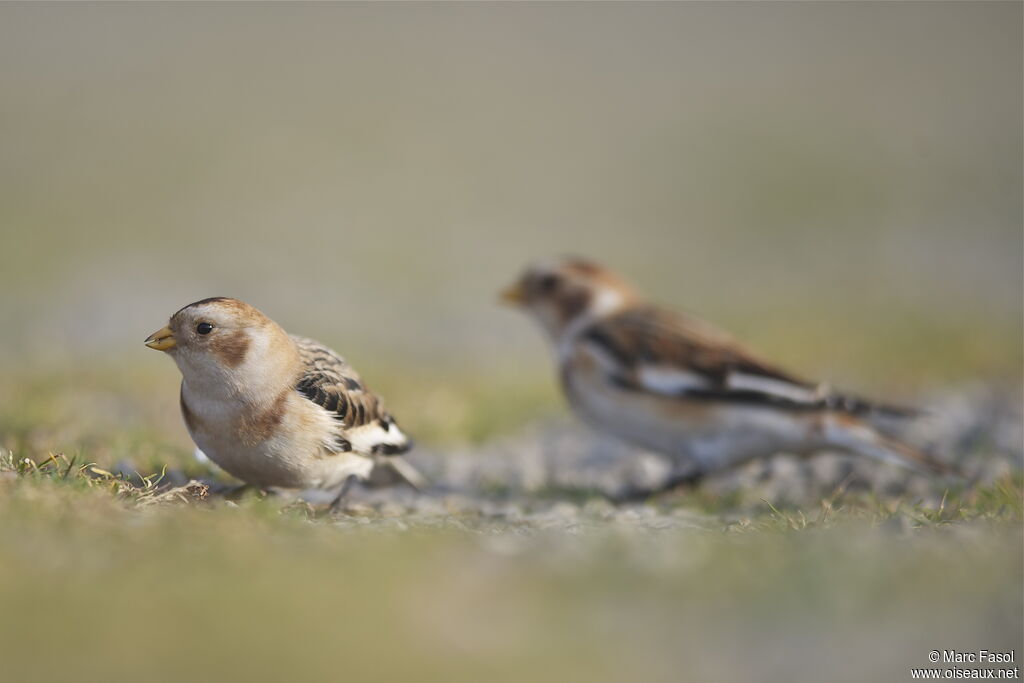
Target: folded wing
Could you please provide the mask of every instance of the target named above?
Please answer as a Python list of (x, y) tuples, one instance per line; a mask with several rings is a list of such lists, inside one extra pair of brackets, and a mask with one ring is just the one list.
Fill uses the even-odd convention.
[(331, 414), (339, 424), (339, 450), (367, 454), (394, 455), (409, 451), (412, 443), (401, 430), (393, 417), (385, 408), (382, 400), (365, 386), (358, 374), (344, 359), (327, 347), (310, 339), (292, 336), (304, 364), (304, 371), (295, 387), (304, 397), (320, 406)]
[(796, 410), (832, 409), (855, 414), (877, 412), (910, 415), (912, 411), (894, 407), (874, 405), (858, 398), (831, 393), (825, 387), (802, 379), (762, 359), (736, 342), (731, 336), (709, 325), (681, 314), (652, 307), (642, 307), (628, 310), (600, 321), (581, 333), (580, 344), (601, 365), (611, 381), (622, 388), (690, 400), (715, 401), (756, 405), (760, 404)]

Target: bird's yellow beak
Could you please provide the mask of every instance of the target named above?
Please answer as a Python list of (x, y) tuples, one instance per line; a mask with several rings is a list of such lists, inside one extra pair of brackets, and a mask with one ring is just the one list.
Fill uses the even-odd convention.
[(173, 333), (169, 326), (167, 326), (151, 334), (145, 341), (145, 345), (153, 350), (166, 351), (173, 349), (176, 345), (176, 341)]
[(500, 295), (500, 299), (503, 303), (514, 306), (522, 306), (526, 301), (525, 293), (521, 284), (517, 283), (504, 289)]

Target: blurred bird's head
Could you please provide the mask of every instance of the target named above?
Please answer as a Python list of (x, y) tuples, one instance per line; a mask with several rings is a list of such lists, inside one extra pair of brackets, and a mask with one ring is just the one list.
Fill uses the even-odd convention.
[(146, 347), (166, 352), (174, 359), (186, 381), (214, 385), (223, 384), (227, 388), (252, 385), (267, 376), (291, 371), (298, 354), (286, 332), (257, 309), (237, 299), (222, 297), (214, 297), (189, 304), (171, 315), (168, 325), (149, 336), (145, 341)]
[(637, 302), (639, 297), (633, 287), (611, 271), (594, 263), (576, 257), (564, 257), (557, 260), (533, 264), (526, 269), (516, 283), (502, 292), (502, 299), (507, 303), (524, 308), (535, 317), (552, 338), (557, 339), (583, 321), (595, 320), (615, 313)]

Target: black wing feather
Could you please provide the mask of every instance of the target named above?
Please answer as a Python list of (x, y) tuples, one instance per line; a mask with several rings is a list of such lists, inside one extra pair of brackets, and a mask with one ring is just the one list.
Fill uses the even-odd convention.
[(358, 374), (343, 358), (326, 347), (312, 340), (298, 337), (293, 337), (304, 364), (304, 371), (296, 385), (296, 389), (309, 400), (319, 405), (329, 412), (347, 428), (359, 427), (378, 421), (384, 424), (391, 424), (395, 420), (385, 409), (382, 400), (366, 388)]
[[(818, 392), (819, 387), (765, 361), (739, 344), (727, 334), (707, 324), (680, 314), (651, 307), (640, 307), (625, 311), (596, 323), (581, 336), (584, 340), (595, 344), (610, 356), (621, 368), (612, 375), (613, 382), (621, 388), (646, 391), (639, 375), (642, 365), (657, 365), (679, 368), (705, 378), (707, 386), (680, 389), (679, 398), (706, 401), (726, 401), (739, 404), (765, 405), (796, 410), (834, 410), (858, 415), (884, 414), (896, 417), (909, 417), (917, 414), (912, 409), (876, 404), (854, 396)], [(799, 400), (767, 391), (729, 385), (730, 376), (735, 373), (782, 383), (807, 392), (814, 398)]]

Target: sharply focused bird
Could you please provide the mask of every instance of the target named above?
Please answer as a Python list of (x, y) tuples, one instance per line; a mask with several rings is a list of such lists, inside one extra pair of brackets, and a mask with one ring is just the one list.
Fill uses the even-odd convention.
[(870, 422), (875, 418), (912, 416), (915, 412), (829, 391), (824, 385), (808, 382), (768, 362), (738, 344), (731, 336), (700, 320), (645, 303), (635, 289), (610, 270), (579, 258), (565, 258), (529, 266), (515, 284), (502, 293), (505, 302), (525, 308), (540, 324), (553, 343), (563, 389), (574, 411), (594, 428), (641, 447), (671, 457), (673, 470), (661, 491), (750, 460), (780, 452), (806, 455), (824, 449), (837, 449), (932, 472), (947, 472), (948, 468), (910, 446), (883, 435)]
[(254, 307), (236, 299), (216, 296), (189, 304), (172, 315), (167, 326), (147, 337), (145, 345), (171, 355), (181, 372), (180, 407), (187, 430), (200, 451), (233, 476), (254, 487), (326, 491), (334, 495), (333, 508), (339, 504), (353, 481), (368, 477), (376, 462), (387, 461), (413, 488), (421, 488), (425, 481), (410, 465), (397, 457), (412, 446), (380, 398), (370, 391), (353, 368), (334, 351), (310, 339), (292, 336)]

